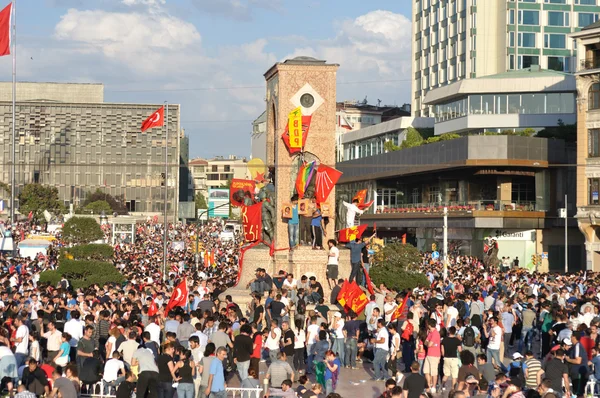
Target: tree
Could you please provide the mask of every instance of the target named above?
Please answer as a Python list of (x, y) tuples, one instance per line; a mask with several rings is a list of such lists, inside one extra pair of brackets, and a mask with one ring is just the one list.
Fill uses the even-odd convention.
[(111, 263), (99, 261), (81, 260), (80, 261), (61, 258), (58, 269), (56, 270), (45, 271), (40, 274), (40, 283), (48, 283), (56, 287), (62, 276), (66, 277), (74, 289), (82, 288), (86, 288), (94, 284), (101, 286), (107, 283), (121, 283), (126, 279)]
[(9, 195), (11, 194), (11, 188), (9, 184), (2, 182), (0, 182), (0, 190), (2, 190)]
[(94, 218), (88, 217), (73, 217), (64, 224), (62, 232), (62, 236), (65, 241), (76, 244), (89, 243), (103, 238), (104, 236), (99, 224)]
[(81, 206), (85, 208), (91, 203), (99, 201), (104, 201), (108, 203), (112, 211), (121, 214), (127, 214), (127, 210), (122, 201), (117, 199), (111, 195), (102, 191), (99, 187), (95, 192), (88, 192), (84, 201)]
[(195, 198), (195, 202), (196, 214), (197, 214), (199, 209), (208, 209), (208, 206), (206, 200), (204, 196), (201, 192), (197, 192)]
[(34, 219), (39, 220), (43, 219), (43, 211), (47, 210), (50, 212), (61, 212), (65, 209), (58, 197), (58, 188), (46, 186), (40, 184), (32, 183), (25, 185), (18, 197), (20, 206), (19, 207), (20, 213), (26, 215), (31, 211)]
[(101, 214), (103, 210), (106, 213), (111, 213), (112, 209), (110, 205), (107, 201), (103, 200), (99, 200), (90, 203), (86, 205), (84, 209), (89, 212), (93, 212), (95, 214)]
[(393, 141), (389, 140), (391, 141), (386, 141), (384, 144), (384, 149), (385, 151), (390, 152), (397, 151), (401, 149), (399, 146), (395, 145)]
[(393, 243), (386, 246), (375, 255), (374, 260), (374, 265), (370, 271), (370, 276), (373, 282), (377, 285), (384, 283), (387, 287), (398, 291), (419, 286), (423, 287), (428, 285), (428, 279), (419, 270), (422, 259), (421, 253), (413, 246), (409, 244)]

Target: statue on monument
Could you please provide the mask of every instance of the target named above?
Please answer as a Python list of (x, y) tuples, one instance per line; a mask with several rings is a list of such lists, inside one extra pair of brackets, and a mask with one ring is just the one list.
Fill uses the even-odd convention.
[(346, 228), (347, 218), (347, 211), (343, 203), (346, 202), (350, 199), (350, 195), (346, 192), (339, 192), (337, 196), (338, 196), (336, 203), (336, 208), (335, 210), (337, 215), (336, 220), (335, 229), (339, 231)]
[(263, 241), (269, 245), (273, 242), (275, 230), (275, 224), (276, 210), (275, 201), (273, 195), (274, 186), (272, 184), (268, 184), (259, 190), (258, 198), (262, 203), (262, 226), (263, 230), (262, 237)]

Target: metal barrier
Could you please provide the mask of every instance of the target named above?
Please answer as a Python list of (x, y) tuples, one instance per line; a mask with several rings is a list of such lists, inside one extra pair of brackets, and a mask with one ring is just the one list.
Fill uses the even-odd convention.
[[(226, 388), (227, 397), (238, 398), (262, 398), (264, 394), (263, 393), (263, 388), (259, 387), (255, 388), (235, 388)], [(87, 390), (83, 392), (83, 385), (82, 388), (82, 393), (79, 395), (82, 397), (91, 397), (98, 398), (96, 397), (109, 398), (114, 398), (117, 396), (114, 394), (104, 394), (105, 388), (108, 383), (101, 381), (94, 384), (90, 387), (91, 391)], [(116, 387), (111, 387), (116, 392)]]

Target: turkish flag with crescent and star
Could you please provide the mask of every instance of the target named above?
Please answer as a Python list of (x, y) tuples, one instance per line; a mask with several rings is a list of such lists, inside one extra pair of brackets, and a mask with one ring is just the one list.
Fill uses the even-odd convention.
[(172, 294), (164, 313), (168, 313), (172, 308), (179, 306), (184, 307), (187, 303), (188, 291), (187, 284), (185, 278), (176, 288)]
[(156, 111), (145, 120), (144, 121), (141, 126), (141, 131), (144, 132), (149, 129), (155, 127), (163, 126), (164, 124), (164, 106), (163, 106)]

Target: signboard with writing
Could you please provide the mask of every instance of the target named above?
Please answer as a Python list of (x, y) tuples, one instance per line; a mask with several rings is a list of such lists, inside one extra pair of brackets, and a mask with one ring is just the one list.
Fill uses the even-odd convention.
[(498, 230), (500, 229), (494, 231), (491, 235), (491, 237), (499, 241), (503, 240), (528, 241), (535, 241), (536, 236), (535, 234), (535, 230)]
[(290, 148), (302, 148), (303, 146), (302, 118), (302, 114), (300, 106), (291, 112), (288, 117), (288, 127), (290, 139)]

